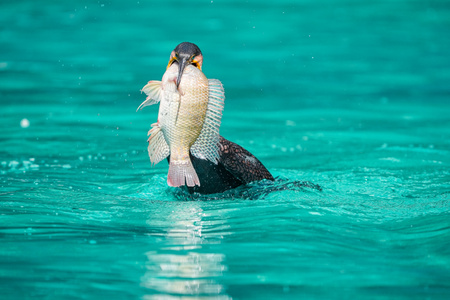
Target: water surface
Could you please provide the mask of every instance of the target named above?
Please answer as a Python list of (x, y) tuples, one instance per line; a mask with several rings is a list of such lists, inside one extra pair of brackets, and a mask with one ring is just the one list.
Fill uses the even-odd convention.
[[(3, 299), (100, 299), (301, 299), (447, 299), (450, 295), (450, 171), (450, 112), (449, 5), (444, 1), (322, 1), (179, 1), (82, 1), (74, 4), (56, 1), (23, 1), (0, 4), (0, 291)], [(192, 197), (166, 186), (167, 165), (164, 161), (152, 168), (146, 152), (146, 133), (157, 117), (157, 106), (135, 112), (145, 97), (139, 92), (149, 79), (160, 80), (173, 47), (184, 40), (197, 43), (204, 53), (203, 73), (224, 83), (227, 99), (220, 133), (255, 154), (278, 179), (274, 184), (255, 184), (219, 195)], [(297, 180), (320, 185), (322, 190), (295, 186)]]

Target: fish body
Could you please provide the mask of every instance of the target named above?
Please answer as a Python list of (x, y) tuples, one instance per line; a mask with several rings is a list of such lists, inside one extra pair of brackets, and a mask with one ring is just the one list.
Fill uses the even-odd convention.
[(216, 164), (218, 157), (219, 128), (223, 108), (224, 96), (222, 84), (217, 80), (208, 80), (201, 70), (192, 65), (186, 66), (182, 75), (180, 84), (177, 88), (176, 81), (178, 74), (178, 66), (174, 62), (166, 71), (161, 81), (151, 81), (142, 89), (148, 96), (146, 101), (139, 106), (142, 107), (160, 102), (158, 117), (158, 122), (152, 125), (150, 132), (149, 145), (148, 149), (151, 162), (155, 164), (170, 155), (169, 169), (167, 182), (169, 186), (177, 187), (186, 185), (192, 187), (201, 184), (190, 158), (190, 153), (196, 157), (208, 160)]
[(186, 67), (183, 73), (181, 83), (177, 91), (175, 79), (178, 72), (178, 67), (174, 63), (164, 74), (162, 82), (163, 86), (162, 96), (158, 117), (158, 121), (167, 143), (170, 149), (170, 161), (168, 179), (169, 186), (177, 186), (184, 185), (185, 181), (188, 186), (200, 185), (200, 182), (191, 162), (189, 155), (190, 149), (197, 139), (202, 129), (206, 113), (208, 102), (208, 81), (204, 74), (197, 68), (190, 65)]

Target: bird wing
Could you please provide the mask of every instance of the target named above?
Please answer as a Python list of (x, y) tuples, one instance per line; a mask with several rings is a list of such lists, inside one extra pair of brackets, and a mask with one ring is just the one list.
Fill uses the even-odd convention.
[(273, 176), (257, 158), (244, 148), (237, 144), (220, 137), (220, 159), (219, 163), (223, 165), (226, 170), (244, 183), (248, 183), (265, 179), (274, 180)]

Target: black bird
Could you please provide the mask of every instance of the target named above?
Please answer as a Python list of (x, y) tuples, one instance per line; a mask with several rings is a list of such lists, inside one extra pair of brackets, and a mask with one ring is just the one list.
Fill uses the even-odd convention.
[(239, 145), (228, 140), (220, 136), (219, 147), (219, 161), (217, 165), (207, 160), (197, 158), (191, 155), (191, 160), (201, 182), (201, 186), (187, 187), (190, 193), (196, 192), (202, 194), (220, 193), (254, 181), (259, 181), (265, 179), (273, 181), (274, 179), (272, 175), (258, 159), (248, 151)]

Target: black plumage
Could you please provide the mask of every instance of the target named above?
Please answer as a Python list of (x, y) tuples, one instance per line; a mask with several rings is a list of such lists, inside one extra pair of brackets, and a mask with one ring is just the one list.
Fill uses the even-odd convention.
[(197, 158), (191, 155), (191, 160), (199, 178), (201, 185), (187, 188), (190, 193), (210, 194), (223, 192), (251, 182), (265, 179), (274, 181), (274, 179), (272, 175), (258, 159), (248, 151), (239, 145), (228, 140), (220, 136), (219, 147), (219, 161), (217, 165), (207, 160)]

